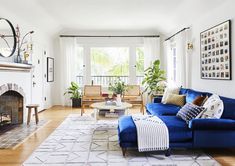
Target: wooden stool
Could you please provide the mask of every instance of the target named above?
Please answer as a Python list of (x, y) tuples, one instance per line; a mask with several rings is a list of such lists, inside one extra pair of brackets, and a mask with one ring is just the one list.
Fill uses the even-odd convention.
[(28, 112), (27, 125), (30, 123), (31, 115), (31, 110), (34, 109), (35, 111), (35, 117), (36, 123), (37, 125), (39, 121), (38, 114), (38, 109), (39, 105), (35, 104), (29, 104), (31, 105), (27, 105), (26, 108), (28, 108)]

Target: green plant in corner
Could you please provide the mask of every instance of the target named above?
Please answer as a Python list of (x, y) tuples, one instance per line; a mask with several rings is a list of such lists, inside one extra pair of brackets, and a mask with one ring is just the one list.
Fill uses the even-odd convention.
[(69, 94), (71, 99), (77, 99), (81, 98), (81, 89), (77, 83), (73, 82), (71, 82), (71, 84), (69, 88), (68, 88), (64, 94), (64, 95)]
[(145, 88), (143, 92), (148, 92), (148, 95), (152, 95), (154, 96), (157, 92), (162, 90), (161, 86), (159, 86), (159, 83), (166, 80), (165, 76), (165, 71), (160, 69), (160, 60), (155, 60), (151, 66), (144, 71), (145, 72), (143, 81), (142, 82), (142, 86), (143, 84)]
[(69, 88), (68, 88), (64, 94), (65, 96), (66, 94), (70, 95), (70, 99), (72, 100), (72, 107), (81, 107), (81, 98), (82, 96), (81, 89), (77, 83), (73, 82), (71, 82), (71, 84)]
[(116, 80), (115, 80), (114, 84), (111, 84), (110, 82), (108, 89), (109, 90), (113, 92), (113, 93), (117, 95), (118, 94), (123, 95), (123, 94), (127, 89), (127, 85), (125, 85), (125, 83), (119, 78)]

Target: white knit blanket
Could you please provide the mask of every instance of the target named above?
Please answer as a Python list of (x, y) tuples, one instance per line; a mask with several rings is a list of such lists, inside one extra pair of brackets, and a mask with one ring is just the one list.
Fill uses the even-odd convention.
[(169, 147), (169, 136), (168, 129), (164, 122), (158, 117), (157, 116), (145, 115), (132, 115), (132, 118), (136, 126), (137, 130), (138, 150), (141, 152), (148, 151), (167, 150)]

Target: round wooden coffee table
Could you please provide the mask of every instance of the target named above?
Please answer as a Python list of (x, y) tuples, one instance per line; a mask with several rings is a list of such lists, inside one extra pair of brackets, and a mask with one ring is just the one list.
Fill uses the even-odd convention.
[(122, 110), (126, 113), (124, 114), (128, 114), (128, 109), (132, 107), (132, 104), (125, 102), (121, 102), (123, 103), (119, 106), (115, 105), (107, 105), (106, 102), (96, 102), (98, 103), (94, 103), (89, 106), (94, 109), (94, 117), (97, 121), (99, 118), (99, 111), (102, 110), (109, 110), (105, 112), (116, 114), (115, 113), (119, 110)]

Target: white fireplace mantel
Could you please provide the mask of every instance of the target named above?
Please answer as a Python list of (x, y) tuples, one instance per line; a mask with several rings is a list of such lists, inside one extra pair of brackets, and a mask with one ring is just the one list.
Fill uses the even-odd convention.
[(19, 71), (26, 72), (30, 72), (30, 71), (33, 67), (32, 65), (28, 64), (15, 63), (5, 62), (0, 62), (0, 70), (13, 71)]

